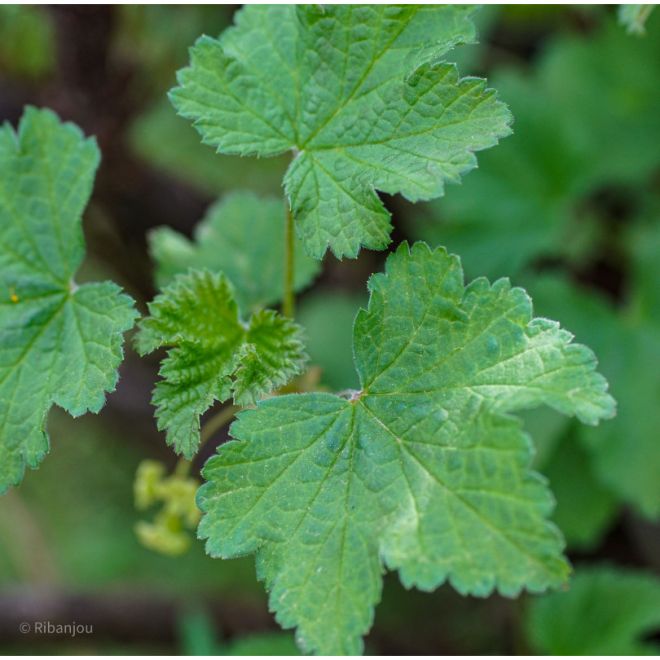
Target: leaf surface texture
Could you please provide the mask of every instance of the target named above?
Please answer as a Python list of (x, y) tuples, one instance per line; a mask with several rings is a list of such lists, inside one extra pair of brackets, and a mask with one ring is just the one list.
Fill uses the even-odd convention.
[(193, 270), (177, 277), (149, 305), (150, 316), (140, 322), (135, 343), (142, 356), (164, 346), (168, 351), (161, 364), (160, 373), (162, 380), (157, 383), (153, 397), (159, 429), (167, 431), (167, 442), (187, 458), (193, 457), (199, 444), (200, 416), (217, 401), (224, 401), (232, 397), (238, 405), (248, 405), (286, 383), (301, 370), (306, 358), (303, 348), (301, 330), (295, 323), (271, 310), (261, 310), (254, 313), (246, 324), (241, 320), (231, 285), (223, 274)]
[(291, 150), (295, 156), (283, 180), (297, 223), (298, 232), (309, 254), (320, 259), (329, 246), (337, 257), (355, 257), (361, 246), (380, 250), (388, 244), (391, 227), (389, 215), (374, 190), (401, 195), (414, 202), (441, 196), (446, 181), (454, 182), (476, 165), (474, 152), (492, 146), (509, 132), (510, 113), (480, 79), (459, 77), (455, 66), (440, 60), (454, 45), (475, 40), (470, 8), (449, 6), (247, 6), (237, 16), (235, 26), (216, 39), (201, 37), (192, 49), (190, 66), (179, 72), (179, 85), (170, 96), (180, 115), (193, 120), (204, 141), (226, 154), (272, 156)]
[(117, 381), (117, 369), (122, 359), (123, 333), (132, 327), (136, 316), (132, 299), (110, 281), (77, 285), (73, 278), (84, 257), (84, 243), (81, 225), (81, 215), (89, 199), (100, 154), (94, 140), (85, 138), (75, 125), (62, 123), (51, 111), (27, 108), (16, 133), (7, 123), (0, 130), (0, 493), (20, 481), (26, 466), (36, 467), (48, 450), (49, 443), (45, 428), (48, 412), (54, 403), (76, 417), (88, 411), (98, 412), (104, 404), (106, 392), (114, 391)]
[(572, 336), (552, 321), (533, 318), (529, 297), (502, 279), (493, 284), (482, 278), (465, 287), (459, 258), (421, 244), (403, 245), (388, 259), (385, 273), (371, 277), (369, 309), (358, 312), (353, 337), (355, 364), (362, 389), (347, 398), (321, 393), (276, 397), (240, 414), (230, 431), (236, 440), (221, 447), (204, 469), (205, 484), (198, 494), (198, 504), (205, 514), (199, 527), (211, 556), (230, 557), (257, 552), (258, 571), (270, 592), (270, 604), (284, 628), (296, 626), (303, 650), (333, 655), (360, 652), (362, 635), (369, 629), (380, 594), (384, 567), (398, 571), (404, 584), (430, 590), (448, 580), (459, 592), (485, 596), (495, 589), (512, 596), (525, 587), (535, 591), (562, 584), (569, 574), (559, 534), (546, 520), (553, 503), (544, 481), (529, 469), (530, 443), (513, 411), (545, 404), (592, 425), (615, 409), (590, 349), (571, 342)]

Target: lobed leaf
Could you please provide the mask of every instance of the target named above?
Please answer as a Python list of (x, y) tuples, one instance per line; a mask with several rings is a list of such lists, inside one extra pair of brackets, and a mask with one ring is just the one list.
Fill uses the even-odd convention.
[(226, 154), (272, 156), (291, 150), (295, 156), (283, 180), (297, 223), (298, 233), (310, 255), (320, 259), (328, 247), (338, 256), (355, 257), (361, 246), (380, 250), (389, 243), (390, 217), (374, 190), (401, 194), (413, 201), (442, 196), (445, 181), (453, 182), (476, 165), (474, 152), (492, 146), (509, 131), (510, 114), (479, 78), (459, 79), (455, 66), (439, 61), (454, 45), (475, 39), (469, 8), (453, 6), (246, 6), (237, 16), (235, 25), (216, 40), (201, 36), (191, 51), (191, 65), (179, 72), (179, 85), (170, 96), (180, 115), (193, 120), (204, 141)]
[(122, 356), (123, 333), (132, 327), (136, 316), (133, 301), (112, 282), (76, 284), (73, 278), (84, 257), (84, 243), (81, 225), (81, 215), (89, 199), (100, 154), (94, 140), (85, 138), (75, 125), (62, 123), (51, 111), (26, 108), (16, 134), (7, 123), (0, 130), (0, 493), (21, 481), (26, 466), (36, 467), (48, 450), (49, 442), (45, 427), (47, 415), (52, 405), (58, 405), (74, 416), (99, 411), (105, 402), (105, 393), (115, 390)]
[(163, 346), (168, 349), (159, 369), (162, 380), (157, 383), (152, 400), (155, 406), (159, 429), (167, 431), (167, 442), (187, 458), (192, 458), (199, 444), (200, 416), (217, 401), (224, 401), (231, 397), (240, 405), (248, 405), (286, 383), (301, 370), (306, 359), (299, 326), (271, 310), (257, 311), (246, 324), (241, 321), (232, 288), (223, 274), (192, 270), (175, 278), (149, 305), (150, 316), (140, 321), (136, 342), (137, 349), (143, 356)]
[(322, 393), (283, 396), (259, 403), (256, 409), (242, 412), (230, 430), (236, 440), (222, 446), (204, 468), (205, 485), (199, 490), (198, 503), (204, 514), (199, 530), (212, 557), (233, 557), (256, 552), (258, 572), (270, 593), (270, 605), (284, 628), (297, 626), (302, 650), (331, 654), (354, 654), (362, 650), (361, 636), (369, 629), (381, 590), (383, 568), (398, 570), (404, 584), (430, 590), (448, 580), (461, 593), (485, 596), (495, 589), (512, 597), (524, 587), (536, 591), (564, 583), (569, 573), (558, 532), (546, 519), (553, 503), (544, 481), (530, 469), (530, 443), (513, 411), (545, 404), (590, 424), (614, 414), (614, 405), (590, 349), (572, 343), (572, 336), (552, 321), (532, 318), (531, 302), (523, 290), (512, 288), (505, 279), (492, 284), (479, 278), (465, 288), (459, 258), (418, 243), (411, 249), (405, 244), (388, 258), (385, 273), (371, 277), (369, 308), (359, 312), (354, 327), (354, 356), (361, 387), (348, 398)]

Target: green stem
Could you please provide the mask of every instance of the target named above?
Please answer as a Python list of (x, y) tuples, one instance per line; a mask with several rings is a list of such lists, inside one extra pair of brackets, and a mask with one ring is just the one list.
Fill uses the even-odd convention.
[(203, 425), (200, 436), (200, 448), (212, 437), (215, 432), (226, 425), (236, 414), (240, 409), (240, 407), (235, 405), (229, 405), (222, 408)]
[(294, 226), (293, 215), (289, 206), (288, 202), (285, 202), (286, 207), (285, 228), (285, 274), (283, 304), (282, 309), (284, 315), (290, 318), (294, 318), (295, 306), (294, 283)]

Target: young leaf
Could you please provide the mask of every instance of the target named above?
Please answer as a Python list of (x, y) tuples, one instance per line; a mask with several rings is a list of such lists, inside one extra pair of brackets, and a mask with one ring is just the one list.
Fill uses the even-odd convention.
[(631, 4), (629, 5), (620, 5), (618, 12), (619, 22), (625, 27), (628, 34), (641, 35), (645, 35), (645, 24), (654, 8), (654, 4)]
[(77, 285), (73, 279), (85, 255), (80, 216), (89, 198), (100, 154), (94, 140), (85, 138), (76, 126), (62, 123), (51, 111), (26, 108), (17, 133), (6, 123), (0, 130), (0, 493), (20, 481), (26, 466), (36, 467), (48, 450), (45, 422), (49, 410), (54, 403), (76, 417), (87, 411), (98, 412), (105, 402), (105, 393), (114, 390), (117, 380), (117, 369), (122, 359), (123, 333), (133, 326), (136, 315), (132, 300), (112, 282)]
[(527, 635), (537, 653), (552, 655), (582, 655), (586, 656), (613, 655), (627, 656), (636, 655), (656, 655), (660, 653), (660, 645), (641, 641), (644, 636), (660, 631), (660, 581), (652, 574), (610, 567), (578, 568), (569, 591), (556, 593), (536, 599), (531, 604), (526, 621)]
[[(247, 311), (279, 302), (283, 294), (284, 271), (285, 209), (282, 199), (266, 198), (262, 199), (247, 191), (228, 195), (212, 206), (196, 229), (194, 243), (169, 228), (159, 228), (149, 235), (151, 252), (157, 264), (156, 279), (160, 287), (168, 283), (174, 275), (185, 272), (190, 268), (223, 272), (232, 284), (239, 309)], [(299, 290), (307, 286), (319, 271), (319, 264), (299, 249), (295, 253), (295, 289)]]
[(614, 405), (590, 349), (571, 343), (572, 336), (552, 321), (532, 318), (530, 298), (503, 279), (491, 285), (482, 277), (465, 288), (459, 258), (417, 243), (411, 250), (404, 244), (387, 260), (386, 273), (371, 278), (369, 309), (359, 311), (354, 328), (354, 358), (362, 389), (348, 399), (322, 393), (282, 396), (260, 403), (256, 410), (242, 412), (230, 431), (236, 440), (222, 446), (204, 469), (205, 484), (198, 493), (198, 504), (204, 513), (199, 530), (212, 556), (231, 557), (257, 552), (258, 571), (271, 593), (270, 604), (284, 628), (297, 626), (302, 648), (328, 654), (358, 653), (381, 590), (383, 565), (399, 571), (403, 584), (429, 590), (448, 580), (459, 592), (485, 596), (495, 588), (505, 595), (515, 595), (524, 587), (537, 591), (564, 583), (568, 574), (560, 537), (546, 518), (552, 507), (550, 492), (529, 466), (530, 445), (513, 411), (544, 404), (591, 424), (614, 413)]
[(337, 256), (356, 257), (361, 245), (380, 250), (388, 244), (391, 225), (388, 214), (374, 190), (400, 194), (413, 201), (442, 196), (445, 181), (453, 182), (476, 165), (474, 152), (491, 146), (509, 132), (510, 113), (480, 79), (460, 79), (455, 66), (439, 61), (455, 45), (475, 38), (469, 8), (452, 6), (282, 6), (247, 6), (237, 15), (236, 24), (217, 40), (201, 36), (191, 51), (191, 66), (179, 72), (179, 85), (170, 96), (180, 115), (193, 120), (204, 141), (226, 154), (272, 156), (291, 149), (295, 156), (284, 181), (301, 237), (309, 254), (320, 259), (329, 246)]
[(217, 401), (224, 401), (232, 396), (238, 405), (252, 404), (260, 397), (285, 384), (300, 371), (306, 359), (299, 326), (271, 310), (261, 310), (252, 315), (248, 323), (241, 322), (231, 286), (224, 275), (205, 271), (191, 271), (177, 277), (149, 306), (150, 316), (140, 321), (136, 344), (139, 353), (145, 355), (161, 347), (167, 347), (167, 357), (162, 361), (160, 374), (163, 378), (156, 386), (152, 400), (157, 409), (158, 429), (167, 431), (167, 442), (186, 457), (191, 459), (199, 444), (200, 416)]

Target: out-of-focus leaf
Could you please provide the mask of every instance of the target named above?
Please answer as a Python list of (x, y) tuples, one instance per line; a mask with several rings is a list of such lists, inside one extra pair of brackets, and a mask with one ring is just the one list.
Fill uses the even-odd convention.
[(142, 114), (131, 126), (129, 137), (131, 147), (140, 158), (165, 174), (209, 195), (215, 195), (221, 192), (238, 188), (267, 193), (280, 193), (282, 179), (289, 160), (284, 157), (265, 159), (239, 159), (215, 153), (213, 148), (200, 142), (198, 135), (188, 122), (179, 117), (166, 99), (162, 99)]
[(113, 59), (131, 64), (136, 70), (137, 83), (140, 87), (141, 96), (161, 94), (174, 82), (176, 69), (185, 62), (189, 46), (201, 34), (218, 35), (231, 20), (230, 8), (218, 5), (150, 5), (120, 5), (115, 8), (116, 19), (111, 52)]
[(480, 167), (445, 197), (423, 208), (410, 226), (414, 234), (433, 244), (441, 244), (462, 255), (468, 274), (485, 273), (490, 276), (514, 276), (537, 258), (562, 256), (576, 260), (589, 250), (601, 231), (584, 202), (604, 185), (640, 186), (660, 163), (657, 146), (660, 141), (660, 84), (660, 20), (651, 20), (646, 40), (632, 40), (608, 19), (597, 32), (581, 37), (562, 36), (549, 46), (532, 75), (507, 70), (491, 77), (494, 85), (515, 116), (514, 135), (480, 156)]
[(612, 567), (578, 568), (568, 590), (535, 598), (530, 605), (526, 619), (526, 630), (529, 641), (538, 653), (552, 655), (605, 656), (616, 655), (657, 655), (660, 651), (658, 643), (642, 641), (644, 637), (660, 631), (660, 580), (653, 574)]
[(626, 29), (629, 34), (641, 35), (645, 35), (645, 24), (654, 8), (655, 4), (631, 4), (620, 6), (618, 12), (619, 21)]
[(300, 306), (297, 316), (299, 322), (305, 328), (306, 338), (306, 347), (312, 364), (322, 367), (321, 383), (333, 390), (337, 391), (355, 388), (359, 385), (353, 361), (352, 345), (353, 325), (358, 310), (366, 301), (366, 296), (322, 290), (318, 290), (304, 299)]
[[(657, 412), (660, 408), (660, 370), (651, 367), (657, 363), (660, 341), (660, 329), (653, 320), (632, 312), (631, 308), (615, 309), (595, 292), (590, 293), (571, 284), (564, 278), (545, 276), (529, 282), (527, 286), (534, 298), (537, 313), (559, 319), (574, 331), (578, 340), (588, 343), (599, 357), (600, 367), (610, 382), (612, 393), (618, 402), (617, 417), (596, 431), (583, 428), (578, 429), (578, 436), (590, 453), (594, 472), (604, 485), (648, 516), (657, 517), (660, 513), (660, 454), (657, 441), (658, 416)], [(645, 271), (655, 282), (660, 281), (657, 274)]]
[(243, 638), (235, 640), (225, 649), (225, 655), (232, 656), (297, 656), (301, 654), (296, 645), (292, 634), (282, 633), (271, 633), (247, 636)]
[(557, 502), (553, 515), (553, 519), (563, 533), (570, 548), (584, 550), (590, 550), (598, 543), (613, 521), (618, 510), (617, 499), (610, 490), (605, 487), (595, 474), (591, 456), (581, 444), (576, 432), (572, 431), (564, 434), (548, 461), (538, 468), (550, 480), (550, 486)]
[[(56, 408), (50, 418), (51, 432), (58, 437), (49, 457), (38, 471), (27, 473), (20, 487), (10, 494), (19, 496), (24, 504), (18, 512), (6, 504), (0, 507), (0, 586), (26, 581), (31, 576), (22, 569), (22, 563), (34, 563), (40, 552), (48, 553), (57, 573), (58, 580), (70, 588), (90, 590), (126, 586), (168, 593), (218, 592), (230, 587), (254, 598), (261, 597), (261, 587), (255, 582), (253, 562), (247, 559), (221, 564), (206, 556), (201, 543), (195, 543), (185, 556), (174, 558), (158, 555), (142, 547), (134, 535), (133, 526), (138, 517), (133, 504), (132, 480), (139, 462), (146, 457), (148, 447), (142, 448), (136, 439), (127, 442), (125, 437), (105, 427), (97, 417), (89, 417), (73, 420)], [(23, 544), (14, 530), (35, 525), (43, 539), (38, 547)]]
[(563, 116), (567, 135), (589, 160), (584, 162), (584, 169), (596, 180), (625, 182), (633, 184), (654, 171), (660, 160), (657, 145), (660, 141), (660, 87), (657, 80), (660, 75), (660, 14), (656, 12), (650, 18), (647, 25), (648, 33), (644, 39), (630, 39), (613, 20), (604, 20), (600, 29), (592, 34), (564, 38), (548, 51), (542, 62), (540, 74), (548, 94), (547, 98)]
[(51, 72), (56, 58), (54, 28), (47, 8), (20, 4), (2, 4), (0, 8), (0, 72), (27, 78), (38, 78)]
[(214, 623), (206, 610), (201, 607), (192, 607), (185, 610), (179, 617), (177, 621), (177, 629), (182, 656), (217, 656), (223, 654), (220, 644), (217, 639)]

